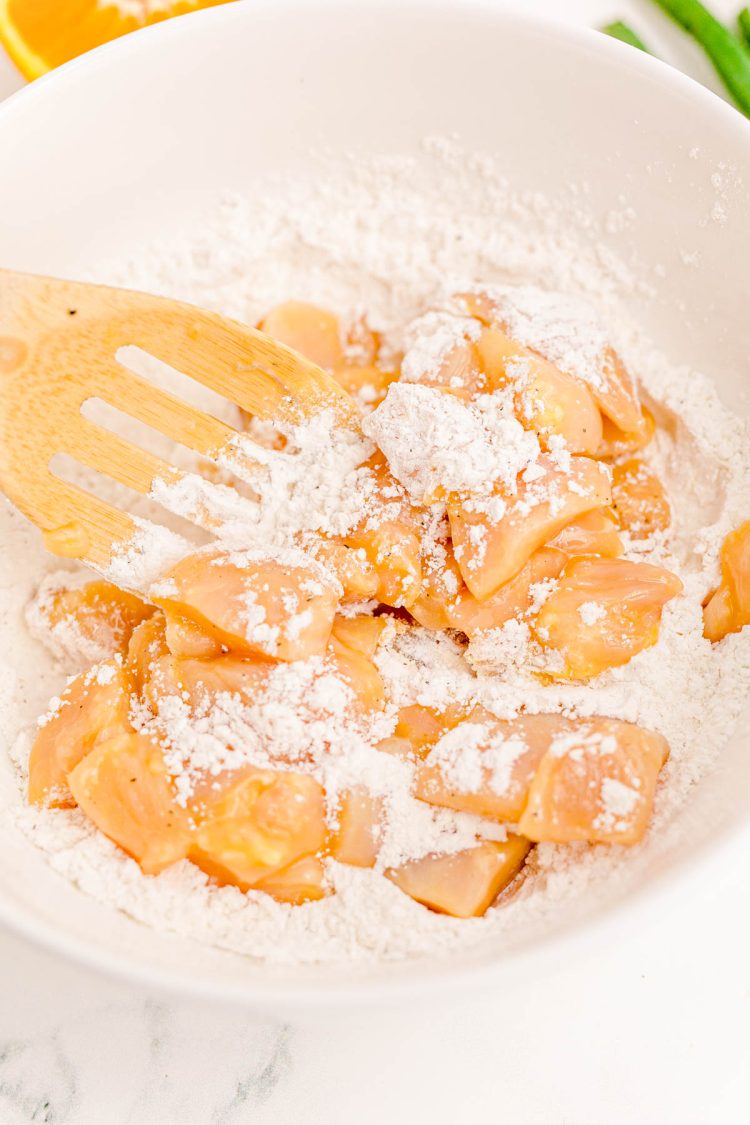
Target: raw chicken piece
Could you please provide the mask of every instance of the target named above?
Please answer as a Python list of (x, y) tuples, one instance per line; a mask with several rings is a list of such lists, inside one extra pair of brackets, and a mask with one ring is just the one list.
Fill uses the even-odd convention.
[(256, 552), (234, 552), (211, 550), (191, 555), (181, 561), (150, 589), (151, 599), (169, 614), (178, 614), (192, 622), (211, 638), (238, 655), (259, 654), (286, 661), (302, 660), (325, 652), (338, 602), (337, 594), (314, 565), (291, 564), (272, 558), (259, 557)]
[(561, 658), (562, 667), (550, 663), (549, 674), (557, 678), (586, 680), (606, 670), (626, 663), (639, 652), (657, 642), (663, 606), (682, 591), (682, 583), (678, 577), (666, 569), (623, 559), (581, 558), (572, 560), (565, 569), (557, 587), (545, 602), (532, 626), (536, 638), (545, 649)]
[(704, 604), (704, 636), (714, 642), (720, 640), (729, 633), (738, 632), (750, 622), (750, 519), (725, 538), (721, 553), (721, 582), (718, 588), (709, 596)]
[(596, 718), (577, 725), (572, 732), (557, 738), (541, 762), (532, 781), (527, 804), (518, 829), (532, 840), (564, 843), (579, 841), (631, 845), (643, 838), (651, 816), (658, 773), (668, 756), (669, 746), (661, 735), (615, 719)]
[[(547, 455), (542, 455), (532, 475), (527, 469), (519, 478), (516, 496), (504, 496), (499, 489), (488, 502), (472, 498), (454, 498), (447, 504), (455, 556), (466, 584), (476, 598), (487, 599), (518, 573), (534, 552), (551, 539), (574, 519), (587, 512), (611, 504), (610, 471), (599, 462), (585, 457), (571, 457), (569, 467), (562, 468)], [(494, 499), (499, 500), (505, 511), (499, 517), (494, 514)]]
[(144, 873), (155, 874), (189, 854), (191, 824), (188, 812), (177, 804), (174, 785), (165, 765), (161, 748), (144, 734), (129, 733), (101, 742), (82, 759), (69, 775), (69, 785), (77, 804), (101, 831), (138, 861)]
[(664, 531), (669, 527), (671, 518), (670, 507), (662, 484), (651, 468), (642, 459), (634, 458), (613, 467), (612, 484), (612, 506), (622, 528), (628, 531), (633, 540), (649, 538), (655, 531)]
[(75, 766), (101, 742), (130, 729), (129, 718), (129, 704), (130, 682), (122, 664), (113, 660), (104, 662), (75, 677), (61, 694), (57, 708), (40, 728), (30, 754), (29, 767), (28, 800), (33, 804), (68, 808), (74, 804), (68, 785), (68, 775)]
[(477, 348), (491, 386), (502, 387), (510, 384), (515, 388), (514, 402), (516, 416), (524, 427), (537, 433), (543, 448), (549, 449), (551, 437), (563, 438), (567, 449), (573, 453), (592, 455), (596, 453), (602, 441), (602, 419), (591, 393), (584, 383), (566, 374), (536, 353), (514, 341), (499, 328), (489, 327), (484, 329)]
[(523, 864), (530, 847), (528, 840), (520, 836), (510, 836), (506, 842), (483, 842), (474, 847), (453, 854), (430, 856), (407, 863), (398, 868), (389, 870), (386, 874), (404, 893), (434, 910), (460, 918), (466, 918), (483, 915), (501, 892), (517, 874)]
[(303, 857), (316, 855), (325, 845), (326, 837), (324, 793), (320, 785), (310, 776), (295, 772), (263, 770), (247, 767), (235, 774), (229, 774), (217, 784), (215, 779), (208, 780), (201, 798), (195, 800), (196, 812), (200, 819), (190, 850), (190, 858), (207, 873), (220, 882), (233, 884), (245, 890), (288, 868)]

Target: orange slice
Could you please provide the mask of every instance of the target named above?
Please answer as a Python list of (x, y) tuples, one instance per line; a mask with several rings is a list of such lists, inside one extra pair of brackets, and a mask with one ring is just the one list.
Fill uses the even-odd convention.
[(190, 11), (215, 6), (229, 0), (65, 0), (0, 0), (0, 40), (23, 75), (28, 79), (33, 79), (85, 52), (137, 29)]

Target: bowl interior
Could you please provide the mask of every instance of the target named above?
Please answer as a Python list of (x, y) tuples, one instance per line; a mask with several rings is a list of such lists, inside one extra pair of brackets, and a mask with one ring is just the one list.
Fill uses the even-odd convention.
[[(0, 186), (0, 254), (2, 266), (74, 277), (148, 242), (178, 233), (188, 219), (227, 188), (249, 197), (266, 190), (269, 176), (307, 178), (319, 172), (317, 153), (325, 150), (337, 158), (394, 154), (412, 156), (426, 176), (433, 175), (423, 139), (435, 135), (455, 137), (465, 149), (492, 152), (513, 188), (557, 199), (581, 234), (630, 265), (644, 284), (626, 294), (627, 306), (661, 350), (715, 378), (724, 402), (746, 415), (745, 270), (750, 257), (750, 127), (721, 101), (657, 62), (597, 36), (494, 11), (490, 5), (433, 6), (387, 3), (302, 5), (258, 0), (186, 17), (96, 52), (32, 86), (0, 110), (0, 149), (6, 156)], [(6, 861), (0, 874), (0, 915), (37, 936), (90, 961), (186, 988), (257, 1000), (371, 996), (421, 980), (473, 971), (508, 975), (560, 955), (551, 934), (532, 935), (526, 951), (497, 962), (490, 947), (472, 952), (470, 960), (359, 970), (272, 970), (145, 928), (83, 896), (56, 876), (26, 839), (5, 824), (0, 827)], [(696, 826), (690, 847), (683, 842), (653, 865), (650, 881), (673, 877), (711, 837), (720, 840), (747, 817), (750, 795), (747, 735), (739, 733), (684, 815)], [(24, 597), (32, 571), (0, 548), (1, 581)], [(660, 906), (648, 887), (629, 898), (619, 922)], [(10, 766), (0, 753), (0, 809), (16, 797)], [(20, 619), (16, 611), (2, 625), (9, 646)], [(34, 653), (21, 673), (33, 677)]]

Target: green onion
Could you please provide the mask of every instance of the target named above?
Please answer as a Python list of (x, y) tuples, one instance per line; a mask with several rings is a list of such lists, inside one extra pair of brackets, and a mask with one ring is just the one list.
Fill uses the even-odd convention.
[(748, 48), (750, 45), (750, 9), (745, 7), (738, 14), (737, 20), (740, 38)]
[(650, 53), (648, 48), (635, 31), (628, 25), (622, 21), (616, 21), (604, 26), (600, 29), (603, 33), (639, 49), (639, 50)]
[(738, 106), (746, 115), (750, 116), (750, 56), (741, 43), (726, 26), (716, 19), (699, 0), (655, 0), (653, 1), (684, 28), (703, 48), (711, 60), (717, 72)]

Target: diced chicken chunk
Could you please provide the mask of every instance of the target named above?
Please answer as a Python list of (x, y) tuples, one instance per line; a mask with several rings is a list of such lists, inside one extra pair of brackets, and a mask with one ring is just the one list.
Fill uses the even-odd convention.
[(510, 836), (506, 842), (500, 843), (486, 841), (468, 849), (451, 854), (431, 856), (409, 862), (398, 868), (389, 870), (387, 875), (404, 893), (433, 910), (460, 918), (482, 916), (518, 873), (529, 850), (529, 842), (521, 836)]
[(210, 638), (237, 654), (258, 654), (286, 661), (302, 660), (325, 652), (338, 602), (337, 593), (313, 565), (291, 564), (272, 558), (259, 557), (256, 552), (209, 551), (197, 553), (182, 560), (151, 588), (151, 599), (169, 614), (177, 614), (196, 625)]
[(548, 670), (551, 675), (565, 679), (587, 680), (607, 669), (627, 663), (634, 656), (657, 641), (663, 606), (682, 591), (682, 583), (678, 577), (666, 569), (623, 559), (582, 558), (572, 560), (565, 569), (556, 588), (543, 605), (533, 625), (536, 638), (548, 652), (557, 654), (562, 665), (551, 664)]
[(630, 845), (637, 843), (643, 838), (651, 816), (658, 773), (668, 756), (669, 746), (661, 735), (619, 720), (596, 718), (577, 725), (572, 731), (557, 738), (538, 766), (530, 788), (527, 805), (519, 823), (519, 830), (533, 840), (566, 843), (577, 841)]

